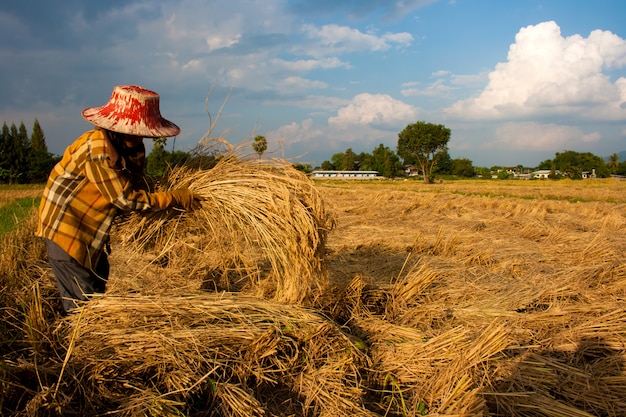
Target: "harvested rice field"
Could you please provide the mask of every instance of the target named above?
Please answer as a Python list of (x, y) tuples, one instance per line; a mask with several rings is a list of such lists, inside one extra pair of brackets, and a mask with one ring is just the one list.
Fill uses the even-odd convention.
[(106, 294), (93, 298), (76, 313), (61, 318), (42, 244), (31, 237), (35, 220), (5, 240), (0, 258), (2, 333), (0, 372), (0, 409), (5, 416), (117, 415), (122, 416), (552, 416), (626, 416), (626, 181), (452, 181), (428, 185), (411, 181), (351, 182), (312, 182), (281, 164), (234, 166), (219, 166), (211, 173), (174, 172), (169, 184), (186, 185), (206, 196), (202, 208), (193, 214), (126, 218), (116, 224), (113, 235), (112, 270)]

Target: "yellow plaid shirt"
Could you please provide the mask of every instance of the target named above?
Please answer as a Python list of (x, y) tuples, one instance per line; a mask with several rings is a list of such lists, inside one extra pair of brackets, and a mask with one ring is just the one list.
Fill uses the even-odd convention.
[(39, 221), (36, 235), (53, 241), (86, 268), (94, 268), (109, 237), (109, 231), (118, 210), (131, 211), (143, 211), (167, 208), (171, 202), (171, 197), (166, 193), (150, 193), (144, 190), (136, 190), (132, 188), (133, 176), (142, 175), (136, 168), (142, 168), (145, 157), (145, 149), (142, 144), (135, 148), (134, 156), (119, 154), (126, 151), (115, 149), (104, 130), (96, 129), (85, 133), (67, 148), (61, 160), (53, 169), (48, 180), (39, 209)]

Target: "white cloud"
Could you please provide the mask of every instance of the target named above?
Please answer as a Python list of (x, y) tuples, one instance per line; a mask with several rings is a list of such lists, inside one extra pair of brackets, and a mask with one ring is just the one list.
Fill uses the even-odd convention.
[(417, 108), (384, 94), (375, 94), (363, 93), (354, 97), (353, 101), (347, 106), (340, 109), (335, 117), (330, 117), (328, 120), (329, 126), (340, 130), (349, 129), (355, 125), (365, 125), (377, 128), (391, 128), (404, 127), (402, 125), (416, 120), (418, 113)]
[[(406, 32), (394, 33), (387, 33), (382, 36), (377, 36), (373, 34), (365, 33), (351, 27), (334, 24), (330, 24), (319, 27), (309, 24), (305, 24), (302, 28), (308, 38), (314, 41), (315, 45), (307, 45), (306, 47), (311, 49), (307, 52), (314, 56), (361, 51), (383, 51), (391, 48), (392, 44), (397, 44), (403, 46), (409, 46), (413, 40), (412, 35)], [(306, 53), (304, 50), (299, 53)]]
[(231, 47), (239, 42), (241, 35), (240, 33), (236, 33), (229, 36), (222, 36), (214, 34), (209, 35), (204, 38), (208, 47), (209, 51), (217, 50), (218, 49)]
[(311, 89), (322, 89), (327, 87), (326, 83), (319, 81), (307, 79), (301, 77), (295, 76), (289, 76), (282, 80), (282, 82), (277, 83), (277, 87), (281, 92), (288, 93), (292, 93), (296, 91), (303, 91)]
[(312, 119), (304, 119), (301, 123), (293, 122), (287, 125), (284, 125), (275, 130), (269, 131), (267, 134), (268, 142), (275, 144), (283, 144), (291, 145), (299, 143), (310, 143), (316, 138), (320, 138), (325, 136), (323, 129), (316, 127)]
[(411, 96), (443, 97), (447, 97), (453, 88), (447, 85), (444, 80), (440, 79), (423, 88), (410, 88), (401, 90), (401, 94), (406, 97)]
[(445, 111), (450, 116), (474, 119), (503, 119), (533, 116), (560, 115), (572, 115), (577, 117), (602, 120), (626, 117), (626, 79), (621, 78), (614, 83), (603, 71), (614, 68), (620, 68), (626, 64), (626, 41), (607, 31), (594, 30), (587, 39), (577, 35), (562, 37), (559, 26), (554, 22), (546, 22), (522, 28), (516, 36), (515, 43), (510, 46), (507, 62), (499, 63), (489, 75), (489, 84), (477, 97), (459, 101)]
[(320, 150), (326, 154), (344, 150), (348, 147), (354, 147), (369, 152), (375, 144), (386, 142), (386, 146), (394, 146), (397, 140), (397, 133), (409, 123), (415, 121), (418, 115), (418, 109), (387, 95), (362, 93), (356, 96), (348, 103), (339, 109), (336, 116), (328, 118), (328, 125), (324, 126), (307, 119), (300, 123), (294, 122), (269, 132), (266, 136), (274, 141), (281, 141), (288, 146), (296, 144), (306, 144), (307, 149), (313, 151)]
[(333, 57), (332, 58), (316, 59), (304, 59), (292, 61), (288, 61), (281, 59), (273, 59), (272, 62), (278, 67), (284, 68), (288, 70), (301, 72), (310, 71), (316, 69), (325, 69), (344, 68), (349, 69), (350, 65), (342, 61), (339, 58)]
[(514, 150), (535, 151), (556, 151), (566, 149), (574, 149), (586, 143), (591, 143), (599, 141), (602, 136), (597, 132), (585, 133), (578, 127), (553, 124), (546, 124), (531, 122), (513, 122), (506, 123), (496, 129), (495, 141), (486, 145), (490, 148), (496, 147)]
[(445, 76), (450, 74), (450, 71), (446, 70), (439, 70), (431, 74), (432, 77), (440, 77)]

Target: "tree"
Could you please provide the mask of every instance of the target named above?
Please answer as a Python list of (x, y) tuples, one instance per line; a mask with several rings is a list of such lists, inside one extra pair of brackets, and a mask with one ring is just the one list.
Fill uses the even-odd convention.
[(333, 170), (337, 169), (335, 167), (330, 161), (326, 160), (322, 162), (321, 167), (322, 170)]
[(420, 121), (415, 123), (407, 125), (398, 135), (398, 139), (397, 154), (404, 159), (413, 158), (419, 164), (424, 176), (424, 183), (431, 183), (431, 173), (437, 161), (437, 155), (447, 150), (447, 144), (450, 140), (451, 130), (440, 124), (433, 124)]
[(389, 178), (393, 178), (399, 175), (402, 171), (402, 167), (398, 157), (395, 152), (382, 144), (373, 150), (371, 158), (371, 169), (379, 172), (383, 176)]
[(553, 160), (547, 159), (540, 163), (536, 168), (536, 170), (548, 170), (552, 169), (553, 164)]
[(613, 153), (609, 158), (607, 165), (610, 169), (611, 173), (615, 173), (616, 172), (618, 167), (619, 167), (619, 156), (617, 153)]
[(8, 154), (8, 149), (10, 133), (9, 128), (4, 121), (0, 135), (0, 180), (3, 182), (9, 182), (10, 172), (10, 162)]
[(293, 166), (296, 170), (300, 171), (306, 174), (310, 174), (312, 171), (310, 164), (304, 163), (297, 163), (293, 164)]
[(597, 156), (589, 152), (582, 153), (573, 151), (565, 151), (561, 153), (556, 153), (554, 160), (556, 167), (561, 173), (565, 173), (572, 179), (581, 179), (584, 171), (590, 172), (594, 169), (597, 176), (604, 178), (610, 175), (609, 170), (603, 158)]
[(472, 164), (472, 161), (466, 158), (458, 158), (452, 160), (452, 174), (458, 176), (470, 178), (474, 177), (476, 173), (474, 168)]
[(491, 179), (492, 177), (491, 171), (489, 168), (485, 167), (476, 167), (475, 170), (477, 175), (484, 179)]
[(47, 144), (46, 143), (45, 136), (41, 127), (37, 119), (35, 119), (33, 126), (33, 130), (31, 134), (30, 145), (31, 149), (35, 151), (39, 151), (48, 152)]
[(356, 164), (357, 166), (357, 156), (351, 148), (348, 148), (343, 155), (343, 159), (341, 167), (341, 170), (348, 170), (348, 171), (357, 169)]
[(57, 157), (48, 151), (44, 133), (37, 119), (35, 119), (30, 139), (29, 169), (27, 175), (29, 183), (38, 183), (45, 182), (50, 172), (53, 168), (55, 164), (59, 161), (60, 157)]
[(153, 141), (154, 145), (152, 150), (146, 158), (146, 167), (145, 171), (147, 176), (152, 177), (160, 177), (164, 175), (167, 169), (167, 155), (168, 153), (165, 148), (167, 142), (167, 138), (154, 138)]
[(1, 154), (0, 167), (0, 173), (2, 181), (7, 183), (26, 182), (27, 180), (30, 145), (27, 131), (23, 123), (20, 124), (19, 129), (13, 123), (9, 129), (5, 122), (2, 129), (2, 136), (0, 154)]
[(453, 175), (453, 161), (450, 156), (449, 153), (446, 148), (446, 150), (437, 154), (435, 158), (436, 160), (430, 175), (436, 174), (447, 175)]
[(344, 154), (345, 153), (341, 152), (340, 153), (336, 153), (331, 156), (331, 159), (330, 163), (332, 166), (334, 171), (335, 170), (341, 170), (343, 165)]
[(267, 147), (267, 141), (265, 137), (261, 135), (257, 135), (254, 139), (253, 146), (254, 151), (259, 155), (259, 158), (261, 158), (263, 153), (266, 151)]

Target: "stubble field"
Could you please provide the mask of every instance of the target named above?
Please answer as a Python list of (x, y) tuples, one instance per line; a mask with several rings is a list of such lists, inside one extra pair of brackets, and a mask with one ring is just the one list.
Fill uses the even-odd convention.
[[(92, 302), (85, 314), (64, 319), (49, 315), (55, 288), (45, 267), (34, 258), (25, 263), (38, 292), (26, 314), (38, 334), (26, 334), (32, 350), (47, 357), (45, 365), (20, 362), (14, 352), (3, 352), (5, 368), (0, 383), (11, 388), (0, 403), (31, 415), (47, 415), (84, 407), (127, 415), (420, 416), (624, 416), (626, 407), (626, 182), (604, 181), (455, 181), (426, 185), (414, 181), (352, 182), (326, 181), (315, 184), (337, 224), (327, 236), (324, 254), (328, 283), (304, 305), (289, 305), (260, 300), (225, 275), (210, 278), (171, 255), (166, 263), (154, 263), (154, 254), (136, 255), (114, 248), (108, 294)], [(35, 242), (27, 257), (44, 256)], [(38, 374), (40, 383), (26, 383), (25, 378)], [(89, 394), (90, 402), (75, 398)]]

